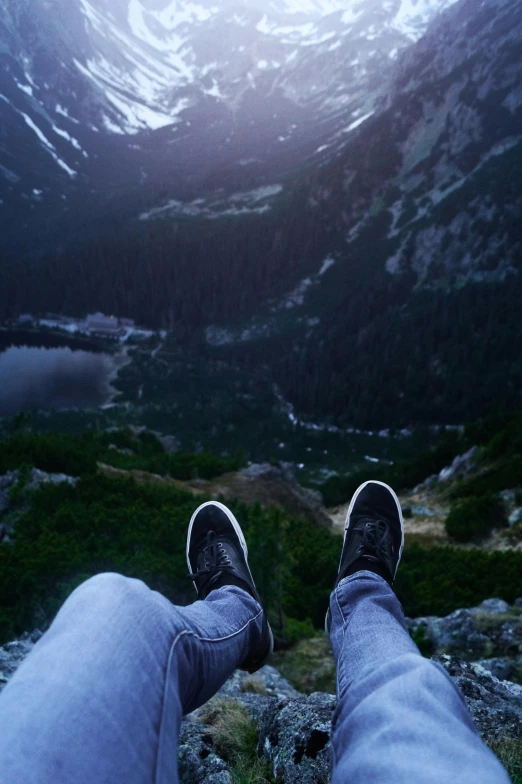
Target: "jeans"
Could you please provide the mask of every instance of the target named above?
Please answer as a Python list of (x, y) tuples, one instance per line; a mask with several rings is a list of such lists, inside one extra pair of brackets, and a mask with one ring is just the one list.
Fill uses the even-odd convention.
[[(85, 582), (68, 598), (51, 626), (20, 667), (0, 697), (0, 781), (5, 784), (173, 784), (177, 779), (177, 746), (182, 715), (193, 711), (215, 694), (261, 638), (262, 610), (252, 597), (237, 587), (224, 587), (186, 608), (178, 607), (137, 580), (104, 573)], [(331, 636), (338, 674), (338, 702), (333, 721), (333, 784), (442, 782), (509, 783), (506, 772), (477, 735), (462, 697), (442, 668), (424, 659), (407, 633), (400, 604), (386, 582), (370, 572), (361, 572), (340, 582), (331, 599), (332, 622)]]

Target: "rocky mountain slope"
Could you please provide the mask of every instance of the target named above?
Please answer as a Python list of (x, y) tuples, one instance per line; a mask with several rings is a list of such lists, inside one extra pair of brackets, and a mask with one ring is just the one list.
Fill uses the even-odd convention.
[(2, 194), (4, 206), (24, 198), (31, 212), (50, 200), (55, 212), (61, 200), (80, 190), (134, 185), (165, 170), (192, 176), (215, 166), (216, 160), (256, 171), (270, 159), (287, 161), (315, 153), (323, 136), (340, 137), (372, 110), (381, 91), (382, 73), (400, 52), (423, 34), (432, 17), (455, 0), (426, 0), (414, 6), (404, 0), (346, 5), (335, 0), (326, 4), (275, 2), (271, 4), (225, 2), (217, 6), (184, 2), (153, 3), (130, 0), (109, 3), (102, 0), (29, 4), (3, 0), (0, 34), (3, 49), (0, 83), (2, 121), (5, 129), (2, 150)]
[[(518, 3), (487, 3), (479, 7), (465, 0), (434, 22), (426, 36), (400, 59), (386, 103), (373, 117), (367, 120), (333, 165), (321, 171), (313, 185), (314, 208), (321, 217), (318, 222), (330, 225), (330, 238), (323, 244), (336, 260), (317, 286), (310, 286), (303, 301), (303, 311), (322, 322), (303, 336), (299, 351), (293, 353), (284, 390), (301, 411), (326, 408), (339, 413), (352, 411), (352, 421), (363, 413), (350, 379), (371, 386), (374, 406), (370, 419), (375, 427), (387, 420), (379, 412), (404, 411), (404, 422), (428, 406), (434, 421), (455, 421), (456, 400), (468, 401), (459, 418), (468, 421), (480, 396), (482, 413), (493, 405), (494, 394), (491, 385), (503, 377), (508, 387), (515, 381), (511, 367), (515, 352), (521, 233), (520, 164), (522, 152), (521, 74), (522, 6)], [(296, 369), (309, 357), (317, 355), (315, 375), (320, 378), (313, 402)], [(322, 383), (319, 367), (339, 373), (338, 393), (332, 390), (328, 374)], [(507, 408), (518, 406), (513, 396), (509, 402), (500, 393)]]
[(215, 12), (199, 5), (148, 5), (135, 1), (109, 5), (99, 2), (70, 3), (59, 25), (52, 15), (61, 5), (29, 7), (4, 0), (0, 110), (5, 118), (1, 153), (5, 260), (0, 267), (0, 314), (49, 309), (79, 313), (96, 308), (171, 328), (197, 356), (229, 358), (266, 375), (303, 416), (327, 417), (336, 424), (379, 428), (418, 422), (458, 423), (481, 416), (494, 407), (519, 407), (522, 378), (518, 360), (521, 232), (522, 1), (358, 3), (342, 10), (333, 0), (320, 11), (314, 3), (222, 5)]

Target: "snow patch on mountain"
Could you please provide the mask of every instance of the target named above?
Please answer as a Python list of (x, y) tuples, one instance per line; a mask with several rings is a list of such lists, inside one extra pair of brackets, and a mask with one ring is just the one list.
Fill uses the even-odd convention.
[(55, 147), (47, 138), (30, 117), (24, 113), (20, 112), (27, 126), (35, 133), (45, 149), (53, 158), (58, 165), (72, 177), (76, 176), (77, 172), (73, 170), (57, 155)]
[(416, 41), (425, 31), (435, 12), (439, 12), (453, 5), (458, 0), (401, 0), (398, 11), (394, 19), (393, 26), (402, 33), (409, 37), (412, 41)]
[(271, 210), (270, 200), (283, 191), (283, 185), (275, 184), (248, 191), (235, 193), (227, 197), (223, 196), (213, 200), (197, 199), (190, 202), (183, 202), (173, 199), (163, 205), (142, 213), (139, 217), (140, 221), (181, 217), (194, 218), (202, 218), (213, 220), (220, 218), (233, 216), (237, 217), (247, 214), (262, 214)]
[(277, 306), (276, 310), (290, 310), (304, 305), (307, 292), (313, 287), (317, 285), (321, 282), (321, 278), (335, 262), (335, 258), (329, 254), (322, 263), (320, 270), (315, 274), (305, 278), (298, 283), (297, 286), (282, 299)]
[(324, 275), (330, 267), (334, 265), (335, 264), (335, 260), (332, 256), (328, 256), (323, 262), (318, 274), (320, 276)]
[(82, 151), (81, 145), (76, 138), (70, 136), (66, 131), (64, 131), (54, 124), (52, 126), (54, 133), (60, 136), (70, 143), (77, 151)]
[(368, 119), (375, 114), (375, 110), (372, 110), (361, 117), (353, 121), (343, 132), (350, 132), (354, 130), (362, 124)]
[[(361, 0), (281, 0), (266, 3), (263, 15), (257, 16), (259, 6), (246, 0), (243, 11), (216, 3), (207, 6), (191, 0), (174, 0), (158, 10), (144, 0), (128, 0), (124, 3), (126, 26), (114, 18), (98, 0), (79, 0), (87, 23), (99, 38), (95, 55), (81, 64), (85, 74), (104, 92), (116, 111), (104, 124), (114, 132), (133, 133), (148, 128), (155, 130), (177, 120), (168, 103), (174, 91), (194, 87), (202, 94), (236, 106), (236, 94), (241, 95), (246, 84), (256, 88), (260, 73), (244, 67), (243, 78), (237, 78), (237, 70), (230, 57), (246, 56), (253, 44), (257, 47), (253, 52), (258, 71), (271, 73), (274, 79), (286, 79), (291, 72), (278, 76), (285, 64), (299, 67), (298, 60), (309, 57), (307, 50), (313, 50), (311, 62), (321, 51), (334, 52), (341, 48), (341, 39), (357, 28), (356, 40), (380, 40), (391, 31), (396, 31), (411, 40), (421, 37), (434, 14), (452, 4), (456, 0), (386, 0), (383, 5)], [(232, 44), (224, 61), (221, 44), (213, 43), (224, 25), (229, 32)], [(282, 85), (287, 96), (299, 103), (299, 85)], [(234, 26), (244, 29), (247, 46), (238, 46)], [(389, 57), (395, 57), (399, 49), (396, 39)], [(351, 66), (359, 68), (364, 75), (366, 65), (352, 62)], [(258, 42), (251, 38), (254, 31), (262, 37)], [(315, 91), (312, 85), (305, 88), (309, 96)], [(219, 59), (209, 54), (215, 51), (221, 52)], [(210, 85), (203, 80), (209, 74), (212, 80)]]
[(28, 95), (28, 96), (33, 97), (33, 88), (29, 85), (24, 85), (17, 81), (17, 85), (19, 89)]

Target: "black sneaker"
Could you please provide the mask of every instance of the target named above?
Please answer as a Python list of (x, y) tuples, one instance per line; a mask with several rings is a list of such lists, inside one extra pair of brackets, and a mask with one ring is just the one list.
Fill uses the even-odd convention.
[[(394, 491), (386, 484), (376, 481), (368, 481), (359, 487), (352, 498), (348, 511), (346, 520), (343, 546), (335, 588), (342, 579), (358, 571), (366, 569), (382, 576), (392, 586), (404, 548), (404, 525), (400, 503)], [(330, 609), (328, 609), (325, 624), (327, 634), (329, 634), (331, 619)]]
[[(261, 604), (248, 564), (248, 549), (240, 525), (227, 507), (218, 502), (208, 502), (201, 505), (192, 516), (189, 527), (186, 552), (190, 578), (194, 583), (199, 599), (204, 600), (210, 592), (227, 585), (235, 585), (248, 592)], [(269, 624), (264, 614), (261, 640), (257, 648), (239, 668), (254, 673), (263, 666), (273, 649), (273, 635)]]

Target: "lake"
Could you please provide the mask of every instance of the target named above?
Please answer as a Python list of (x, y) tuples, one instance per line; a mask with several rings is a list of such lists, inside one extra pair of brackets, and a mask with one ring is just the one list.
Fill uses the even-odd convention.
[(19, 412), (40, 409), (64, 409), (97, 407), (110, 401), (114, 391), (109, 384), (123, 357), (101, 351), (95, 342), (80, 341), (51, 334), (21, 331), (0, 331), (0, 416), (12, 416)]

